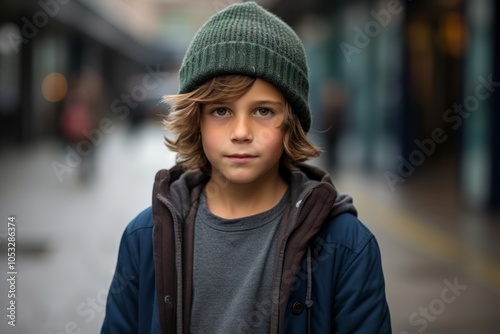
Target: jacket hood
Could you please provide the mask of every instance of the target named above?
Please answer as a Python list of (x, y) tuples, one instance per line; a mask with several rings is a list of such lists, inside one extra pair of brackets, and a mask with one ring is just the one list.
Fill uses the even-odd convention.
[[(329, 184), (334, 188), (337, 195), (330, 212), (330, 217), (336, 216), (347, 212), (351, 213), (357, 217), (357, 211), (353, 203), (353, 199), (350, 195), (339, 192), (334, 185), (330, 175), (324, 170), (315, 166), (307, 164), (298, 164), (299, 171), (290, 173), (291, 180), (291, 184), (295, 184), (298, 192), (302, 192), (317, 185), (319, 183), (323, 182)], [(292, 198), (301, 198), (300, 193), (296, 196), (292, 196)]]

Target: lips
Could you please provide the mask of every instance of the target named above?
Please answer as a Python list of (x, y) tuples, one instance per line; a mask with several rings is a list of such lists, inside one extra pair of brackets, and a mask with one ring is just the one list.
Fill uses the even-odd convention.
[(244, 158), (255, 157), (254, 155), (248, 154), (231, 154), (233, 155), (228, 155), (228, 157), (239, 158)]
[(256, 158), (256, 156), (255, 155), (247, 154), (233, 154), (231, 155), (227, 155), (226, 157), (231, 161), (234, 163), (246, 163), (250, 162)]

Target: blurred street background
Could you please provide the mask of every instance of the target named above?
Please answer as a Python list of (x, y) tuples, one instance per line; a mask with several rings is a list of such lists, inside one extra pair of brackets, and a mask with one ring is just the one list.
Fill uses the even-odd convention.
[[(397, 334), (500, 334), (500, 130), (500, 51), (500, 2), (491, 0), (355, 0), (314, 0), (304, 1), (262, 0), (257, 2), (289, 22), (305, 43), (310, 71), (310, 102), (314, 119), (309, 135), (324, 151), (323, 156), (312, 162), (329, 170), (338, 189), (353, 196), (362, 221), (375, 233), (381, 249), (393, 330)], [(197, 29), (212, 15), (237, 0), (3, 0), (0, 4), (0, 251), (0, 333), (46, 334), (98, 333), (103, 319), (107, 292), (115, 267), (120, 237), (127, 223), (150, 204), (155, 171), (173, 166), (176, 157), (164, 147), (161, 121), (168, 108), (159, 102), (162, 95), (178, 92), (177, 72), (183, 55)], [(16, 327), (9, 326), (9, 316), (8, 217), (16, 216)]]

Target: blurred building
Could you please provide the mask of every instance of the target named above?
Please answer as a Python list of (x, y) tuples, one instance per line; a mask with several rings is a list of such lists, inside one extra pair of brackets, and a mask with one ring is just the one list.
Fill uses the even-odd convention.
[[(341, 138), (326, 136), (325, 149), (336, 153), (327, 155), (326, 165), (362, 168), (384, 178), (393, 192), (412, 183), (421, 182), (431, 186), (426, 189), (428, 197), (443, 195), (456, 196), (459, 203), (471, 209), (500, 209), (500, 159), (499, 155), (500, 133), (493, 128), (499, 125), (500, 74), (499, 69), (499, 3), (491, 0), (470, 1), (462, 0), (416, 1), (316, 1), (306, 2), (276, 2), (271, 9), (296, 26), (307, 44), (312, 81), (311, 94), (313, 109), (316, 113), (313, 125), (318, 137), (335, 127), (334, 121), (342, 122)], [(335, 113), (330, 118), (326, 113)]]
[[(463, 204), (472, 208), (500, 208), (500, 156), (500, 132), (493, 129), (499, 122), (500, 77), (499, 68), (499, 3), (492, 0), (386, 1), (332, 1), (322, 0), (300, 1), (267, 0), (257, 1), (294, 26), (305, 42), (309, 58), (311, 85), (311, 103), (314, 114), (312, 135), (327, 149), (326, 162), (330, 169), (339, 166), (364, 169), (385, 180), (392, 191), (424, 179), (431, 187), (428, 191), (444, 188), (456, 195)], [(78, 82), (85, 81), (89, 90), (97, 87), (98, 101), (93, 102), (99, 119), (105, 114), (120, 117), (120, 110), (130, 111), (129, 121), (143, 117), (145, 112), (156, 105), (161, 93), (174, 92), (175, 74), (167, 81), (167, 72), (174, 72), (191, 37), (209, 15), (236, 1), (226, 0), (205, 1), (57, 0), (6, 0), (0, 6), (0, 142), (18, 144), (61, 134), (59, 118), (69, 94)]]
[(150, 2), (74, 0), (13, 1), (7, 0), (0, 5), (0, 118), (2, 142), (25, 142), (58, 134), (58, 116), (69, 93), (82, 81), (92, 77), (91, 82), (84, 87), (84, 94), (93, 94), (89, 90), (99, 87), (101, 107), (98, 114), (113, 112), (109, 106), (114, 99), (127, 100), (122, 94), (129, 95), (135, 93), (135, 101), (126, 102), (131, 106), (146, 100), (143, 91), (153, 86), (153, 81), (142, 89), (130, 90), (136, 85), (133, 76), (150, 74), (157, 81), (163, 71), (174, 64), (174, 54), (178, 43), (174, 37), (159, 43), (163, 37), (160, 22), (165, 19)]

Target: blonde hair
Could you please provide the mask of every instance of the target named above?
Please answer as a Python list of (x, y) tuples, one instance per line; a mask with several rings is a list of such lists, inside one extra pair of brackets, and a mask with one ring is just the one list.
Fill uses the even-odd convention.
[[(209, 80), (191, 92), (181, 94), (164, 96), (162, 102), (170, 104), (170, 111), (163, 123), (166, 129), (173, 135), (172, 139), (165, 136), (165, 145), (172, 151), (177, 153), (176, 162), (187, 170), (209, 172), (212, 168), (203, 150), (200, 129), (201, 110), (203, 105), (215, 102), (231, 102), (244, 95), (255, 82), (256, 78), (242, 75), (222, 75)], [(285, 132), (283, 141), (284, 153), (281, 159), (281, 165), (289, 170), (295, 170), (296, 162), (302, 162), (314, 157), (319, 157), (321, 150), (311, 142), (304, 131), (297, 116), (287, 102), (284, 122), (281, 125), (281, 130)]]

